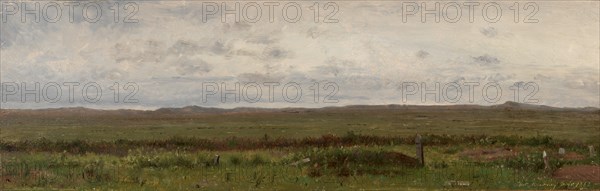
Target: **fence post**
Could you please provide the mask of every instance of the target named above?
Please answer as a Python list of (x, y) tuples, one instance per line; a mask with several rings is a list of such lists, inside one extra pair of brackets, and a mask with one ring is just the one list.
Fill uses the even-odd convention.
[(545, 167), (545, 169), (549, 169), (550, 168), (549, 166), (549, 162), (548, 157), (546, 151), (543, 151), (543, 160)]
[(418, 133), (415, 139), (416, 147), (416, 155), (420, 166), (423, 167), (425, 165), (424, 160), (423, 146), (422, 139), (422, 138)]

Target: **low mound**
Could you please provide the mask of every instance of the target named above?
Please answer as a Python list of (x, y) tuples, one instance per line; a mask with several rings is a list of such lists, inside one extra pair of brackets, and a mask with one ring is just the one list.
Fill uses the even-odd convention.
[(557, 170), (553, 173), (553, 178), (560, 180), (567, 181), (576, 181), (591, 182), (600, 183), (600, 166), (590, 165), (578, 165), (576, 166), (566, 166), (561, 168)]
[(294, 160), (300, 160), (304, 158), (308, 158), (306, 165), (308, 165), (307, 172), (308, 176), (320, 176), (324, 174), (335, 174), (339, 176), (348, 176), (354, 174), (399, 174), (403, 173), (405, 168), (410, 168), (418, 166), (418, 160), (398, 152), (386, 151), (377, 151), (357, 149), (328, 149), (326, 150), (310, 151), (294, 157)]

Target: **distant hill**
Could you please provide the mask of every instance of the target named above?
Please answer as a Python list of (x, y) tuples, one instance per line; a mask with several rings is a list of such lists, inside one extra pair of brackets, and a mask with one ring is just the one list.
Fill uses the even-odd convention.
[(236, 113), (258, 113), (281, 112), (289, 113), (312, 112), (325, 111), (358, 110), (420, 110), (424, 111), (433, 110), (476, 110), (481, 109), (504, 110), (524, 110), (547, 111), (569, 111), (592, 112), (600, 112), (599, 108), (592, 107), (578, 108), (563, 108), (540, 105), (529, 104), (513, 102), (509, 101), (502, 104), (489, 106), (473, 105), (399, 105), (395, 104), (387, 105), (352, 105), (336, 107), (310, 108), (262, 108), (242, 107), (230, 109), (196, 106), (196, 105), (179, 108), (160, 108), (152, 111), (127, 109), (109, 110), (93, 109), (81, 107), (41, 109), (0, 109), (0, 117), (13, 115), (26, 116), (30, 115), (35, 116), (46, 116), (50, 117), (55, 116), (92, 116), (115, 115), (189, 115), (217, 114)]

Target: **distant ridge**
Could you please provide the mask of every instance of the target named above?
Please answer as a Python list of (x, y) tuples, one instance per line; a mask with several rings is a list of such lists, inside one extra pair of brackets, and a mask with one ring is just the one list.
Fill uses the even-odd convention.
[(573, 108), (560, 108), (552, 107), (544, 105), (537, 105), (524, 103), (520, 103), (511, 101), (508, 101), (503, 104), (495, 105), (494, 105), (490, 107), (501, 108), (509, 108), (520, 109), (539, 110), (544, 110), (563, 109), (575, 109)]
[(524, 103), (520, 103), (511, 101), (508, 101), (502, 104), (490, 106), (490, 107), (508, 109), (532, 110), (551, 110), (572, 111), (592, 111), (590, 112), (596, 111), (600, 111), (600, 108), (591, 107), (575, 108), (564, 108), (554, 107), (543, 105), (537, 105)]
[(163, 113), (221, 113), (226, 112), (229, 110), (227, 109), (219, 108), (207, 107), (203, 107), (194, 105), (192, 106), (188, 106), (180, 108), (160, 108), (154, 111), (154, 112)]
[(79, 116), (112, 115), (176, 115), (180, 114), (184, 115), (205, 114), (243, 113), (285, 112), (292, 113), (324, 111), (347, 110), (387, 110), (391, 109), (410, 110), (472, 110), (483, 109), (512, 110), (558, 111), (569, 111), (592, 112), (600, 112), (600, 108), (591, 107), (577, 108), (563, 108), (540, 105), (528, 104), (509, 101), (502, 104), (488, 106), (474, 105), (402, 105), (395, 104), (385, 105), (353, 105), (332, 107), (312, 108), (264, 108), (240, 107), (231, 109), (217, 108), (213, 107), (189, 106), (178, 108), (161, 108), (154, 110), (141, 110), (125, 109), (111, 110), (93, 109), (82, 107), (52, 108), (44, 109), (0, 109), (0, 117), (15, 114), (27, 116), (28, 115), (38, 115), (57, 116), (70, 115)]

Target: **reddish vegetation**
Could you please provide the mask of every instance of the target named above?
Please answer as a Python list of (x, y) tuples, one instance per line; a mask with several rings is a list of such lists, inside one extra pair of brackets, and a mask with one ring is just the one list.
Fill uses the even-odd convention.
[[(194, 151), (201, 150), (248, 150), (278, 148), (336, 147), (343, 146), (363, 145), (367, 146), (401, 144), (414, 144), (415, 136), (382, 136), (360, 135), (349, 132), (346, 136), (324, 135), (319, 137), (291, 138), (270, 138), (266, 135), (265, 138), (257, 138), (231, 137), (223, 139), (207, 139), (192, 137), (173, 137), (168, 139), (150, 140), (129, 140), (101, 141), (74, 140), (70, 141), (59, 140), (55, 141), (43, 138), (34, 140), (10, 141), (6, 141), (0, 140), (0, 151), (13, 152), (66, 152), (78, 154), (89, 153), (87, 152), (119, 155), (123, 155), (127, 154), (128, 150), (140, 148), (147, 149), (157, 149)], [(444, 135), (422, 134), (426, 146), (461, 144), (482, 145), (500, 144), (513, 146), (518, 145), (534, 146), (541, 145), (554, 145), (558, 144), (572, 146), (577, 144), (563, 141), (555, 140), (548, 136), (523, 137), (513, 136), (460, 135)], [(481, 156), (493, 159), (505, 156), (512, 156), (512, 151), (504, 151), (500, 150), (484, 150), (464, 153), (467, 155)]]
[(557, 170), (553, 173), (553, 178), (566, 181), (580, 181), (593, 182), (600, 183), (600, 166), (588, 165), (579, 165), (575, 166), (569, 166), (563, 167)]
[(492, 161), (500, 159), (504, 159), (512, 157), (517, 156), (518, 153), (516, 151), (509, 148), (497, 148), (493, 149), (478, 149), (463, 151), (461, 155), (473, 160), (480, 161)]

